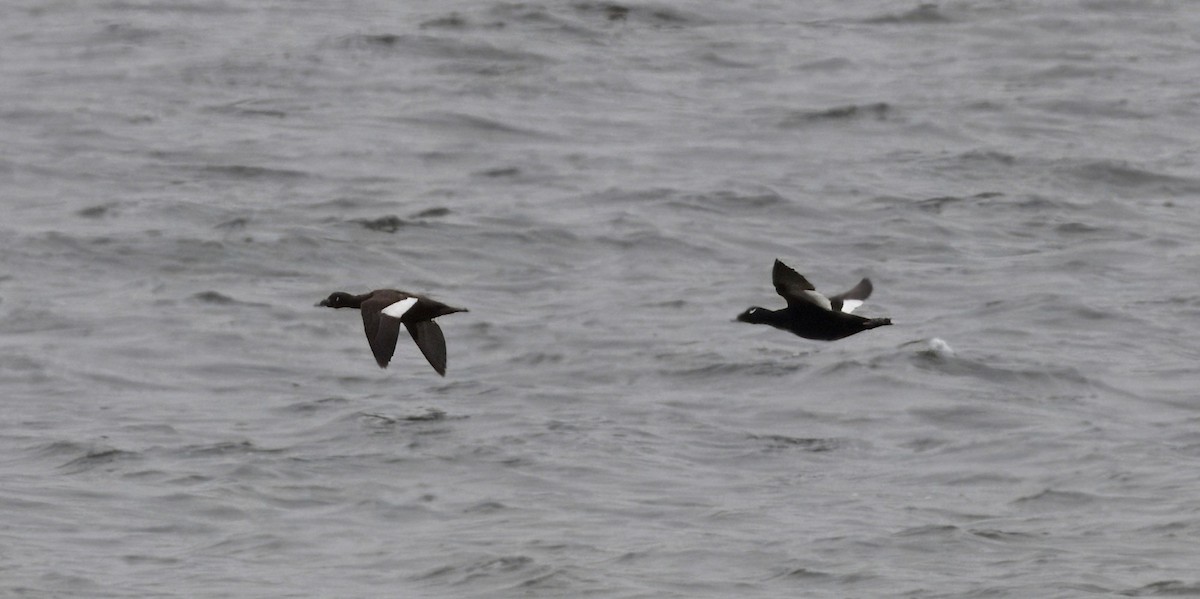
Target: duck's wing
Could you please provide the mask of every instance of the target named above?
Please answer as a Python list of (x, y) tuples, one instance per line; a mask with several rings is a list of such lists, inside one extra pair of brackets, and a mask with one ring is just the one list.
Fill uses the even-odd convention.
[(873, 290), (872, 282), (867, 278), (863, 278), (857, 285), (847, 291), (829, 298), (833, 310), (849, 313), (863, 304), (863, 303), (870, 295)]
[(373, 297), (363, 302), (360, 308), (364, 324), (364, 330), (369, 344), (378, 364), (382, 368), (386, 368), (394, 353), (400, 325), (399, 317), (416, 303), (416, 298), (405, 298), (397, 300), (391, 297)]
[(382, 314), (398, 320), (402, 318), (409, 310), (419, 303), (419, 297), (404, 297), (388, 305), (381, 310)]
[(444, 376), (446, 367), (446, 348), (444, 336), (439, 326), (432, 320), (421, 320), (404, 324), (420, 350), (430, 364), (439, 375)]
[(830, 299), (816, 291), (814, 286), (803, 276), (777, 259), (774, 264), (773, 271), (773, 282), (778, 294), (784, 298), (790, 307), (797, 305), (813, 305), (828, 310), (833, 310)]

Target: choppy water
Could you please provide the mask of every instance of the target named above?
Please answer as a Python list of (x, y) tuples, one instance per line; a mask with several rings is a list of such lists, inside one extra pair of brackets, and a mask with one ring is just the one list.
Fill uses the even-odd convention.
[[(1187, 2), (728, 2), (192, 2), (12, 2), (0, 7), (0, 202), (0, 389), (5, 413), (0, 425), (0, 591), (12, 597), (1049, 597), (1200, 595), (1200, 349), (1192, 332), (1199, 320), (1200, 11)], [(877, 290), (862, 312), (897, 324), (828, 345), (730, 321), (750, 304), (779, 306), (768, 277), (778, 256), (832, 292), (870, 275)], [(330, 290), (417, 290), (472, 311), (441, 319), (449, 344), (449, 376), (439, 379), (404, 338), (388, 371), (374, 366), (356, 313), (313, 308)]]

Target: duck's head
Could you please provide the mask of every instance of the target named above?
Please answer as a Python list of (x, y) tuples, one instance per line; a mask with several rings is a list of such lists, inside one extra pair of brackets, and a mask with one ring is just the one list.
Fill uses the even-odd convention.
[(757, 306), (753, 306), (737, 316), (736, 320), (742, 322), (757, 324), (766, 324), (772, 311)]
[(322, 307), (343, 308), (352, 307), (356, 308), (360, 306), (361, 302), (357, 302), (355, 296), (345, 292), (334, 292), (327, 298), (315, 305)]

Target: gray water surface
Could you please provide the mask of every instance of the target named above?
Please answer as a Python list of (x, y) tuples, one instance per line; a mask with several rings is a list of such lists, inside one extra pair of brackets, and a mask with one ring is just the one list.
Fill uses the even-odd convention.
[[(1200, 10), (1175, 2), (778, 2), (600, 3), (184, 1), (180, 2), (12, 2), (0, 7), (0, 398), (0, 595), (27, 597), (1063, 597), (1200, 595), (1200, 408), (1197, 341), (1200, 219)], [(387, 371), (374, 365), (357, 312), (313, 308), (327, 293), (387, 287), (418, 291), (472, 311), (440, 319), (450, 347), (447, 378), (439, 378), (404, 337)], [(732, 321), (747, 306), (782, 307), (769, 279), (777, 256), (832, 294), (870, 276), (876, 292), (860, 313), (897, 323), (830, 344)]]

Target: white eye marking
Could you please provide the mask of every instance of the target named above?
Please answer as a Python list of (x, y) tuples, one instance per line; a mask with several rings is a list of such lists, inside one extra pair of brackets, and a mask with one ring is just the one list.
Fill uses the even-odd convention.
[(815, 304), (827, 310), (832, 311), (832, 305), (829, 299), (823, 295), (813, 290), (806, 290), (802, 292)]
[(844, 299), (842, 306), (842, 311), (845, 313), (851, 313), (855, 309), (862, 305), (864, 301), (853, 299)]
[(381, 310), (383, 314), (393, 318), (399, 319), (418, 302), (417, 298), (408, 298), (394, 303)]

